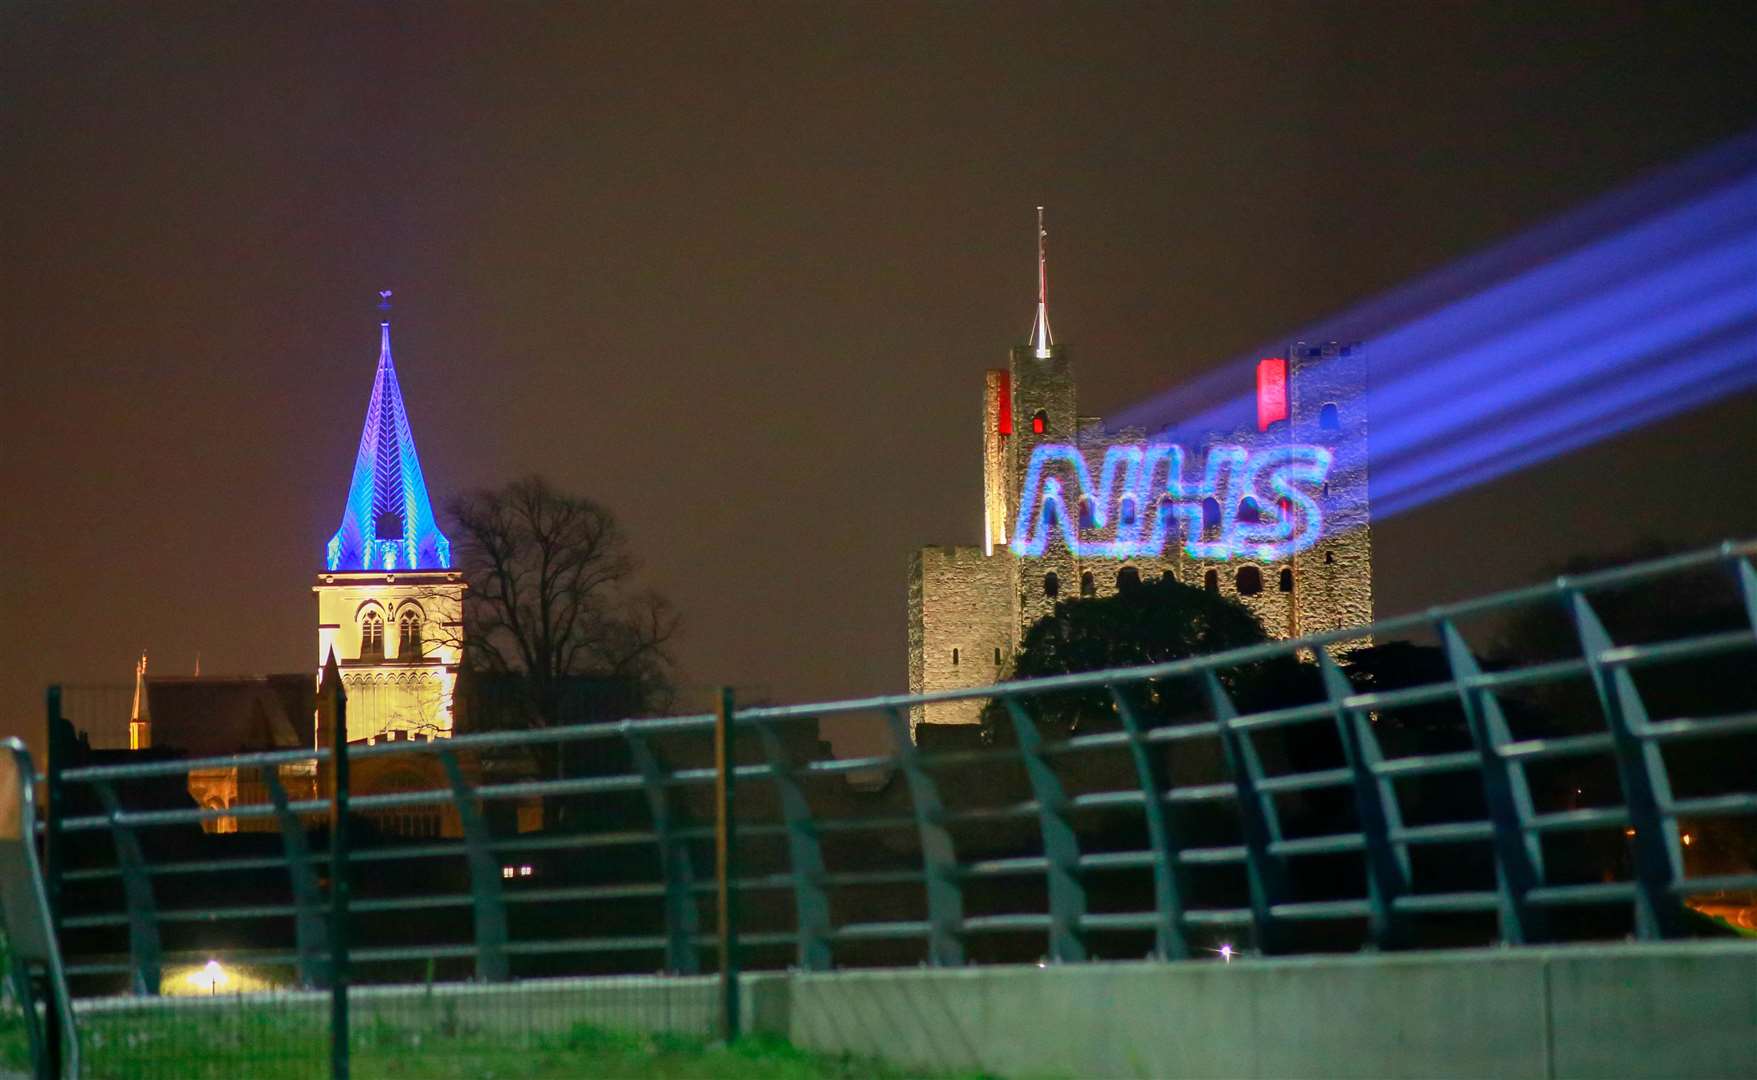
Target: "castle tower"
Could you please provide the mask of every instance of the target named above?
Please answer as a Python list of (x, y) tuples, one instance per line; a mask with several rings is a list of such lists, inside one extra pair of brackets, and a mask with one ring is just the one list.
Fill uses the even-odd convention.
[(380, 352), (359, 448), (339, 528), (327, 545), (325, 570), (315, 584), (319, 620), (317, 658), (320, 667), (333, 651), (348, 699), (348, 739), (353, 742), (402, 731), (431, 737), (451, 735), (453, 698), (462, 645), (462, 599), (465, 586), (460, 573), (452, 568), (450, 544), (436, 523), (398, 383), (391, 347), (389, 291), (381, 293)]

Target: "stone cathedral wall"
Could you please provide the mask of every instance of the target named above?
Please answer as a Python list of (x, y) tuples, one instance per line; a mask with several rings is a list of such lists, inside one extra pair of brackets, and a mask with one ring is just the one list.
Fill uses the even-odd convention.
[[(1004, 551), (988, 557), (976, 546), (924, 548), (911, 557), (909, 584), (909, 688), (911, 693), (986, 686), (999, 682), (1012, 655), (1014, 617), (1010, 600), (1016, 559)], [(979, 722), (983, 700), (931, 703), (911, 709), (911, 732), (920, 722), (965, 724)]]

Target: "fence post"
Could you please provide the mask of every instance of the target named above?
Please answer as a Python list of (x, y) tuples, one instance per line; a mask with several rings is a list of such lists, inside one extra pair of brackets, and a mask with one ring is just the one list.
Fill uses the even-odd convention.
[(767, 721), (761, 721), (758, 730), (777, 790), (787, 833), (796, 910), (797, 956), (801, 969), (809, 971), (829, 970), (832, 966), (829, 902), (822, 886), (826, 871), (816, 827), (809, 804), (779, 735)]
[(492, 838), (487, 823), (480, 812), (473, 790), (465, 778), (456, 755), (449, 749), (441, 749), (438, 754), (452, 791), (466, 845), (466, 857), (472, 885), (472, 902), (476, 949), (476, 976), (483, 982), (505, 982), (511, 976), (507, 952), (508, 924), (503, 898), (499, 863), (493, 853)]
[(1491, 822), (1499, 899), (1499, 919), (1503, 938), (1510, 944), (1526, 944), (1547, 936), (1546, 917), (1527, 902), (1526, 894), (1543, 880), (1542, 850), (1538, 837), (1524, 829), (1535, 813), (1522, 764), (1502, 757), (1499, 748), (1511, 741), (1511, 733), (1495, 695), (1489, 690), (1468, 688), (1464, 683), (1482, 673), (1464, 638), (1449, 619), (1441, 619), (1438, 628), (1469, 732), (1479, 757), (1486, 806)]
[(929, 925), (928, 947), (930, 963), (936, 966), (961, 966), (964, 962), (962, 889), (953, 840), (945, 824), (945, 810), (937, 786), (923, 764), (902, 711), (893, 706), (885, 711), (895, 743), (899, 766), (907, 782), (922, 851), (922, 861)]
[(1184, 924), (1183, 883), (1179, 841), (1166, 806), (1167, 783), (1164, 770), (1147, 745), (1139, 718), (1121, 690), (1112, 684), (1109, 690), (1128, 739), (1129, 750), (1143, 794), (1145, 815), (1154, 856), (1153, 866), (1156, 915), (1156, 952), (1162, 960), (1188, 959), (1190, 951)]
[(280, 779), (278, 766), (270, 765), (261, 768), (265, 786), (275, 809), (289, 876), (289, 885), (296, 911), (295, 922), (298, 974), (301, 985), (307, 988), (322, 987), (325, 982), (322, 955), (326, 950), (324, 922), (315, 869), (312, 862), (303, 822), (290, 809), (290, 800)]
[(330, 809), (330, 906), (331, 1080), (348, 1080), (350, 1065), (348, 984), (350, 980), (348, 927), (349, 885), (349, 776), (347, 750), (346, 697), (332, 649), (325, 666), (319, 692), (320, 720), (327, 712), (332, 774)]
[(1019, 751), (1036, 801), (1045, 856), (1050, 923), (1049, 938), (1050, 958), (1058, 962), (1083, 962), (1087, 957), (1080, 925), (1086, 910), (1086, 894), (1079, 876), (1079, 854), (1077, 837), (1067, 819), (1069, 803), (1062, 784), (1043, 754), (1042, 739), (1035, 723), (1015, 698), (1007, 697), (1004, 704), (1014, 726)]
[(734, 810), (735, 776), (735, 706), (733, 689), (722, 686), (718, 697), (714, 735), (716, 782), (716, 821), (715, 826), (717, 925), (719, 951), (720, 1009), (721, 1033), (727, 1044), (737, 1039), (740, 1030), (739, 975), (737, 929), (736, 860)]
[(1680, 937), (1684, 932), (1683, 904), (1670, 889), (1683, 875), (1678, 823), (1668, 811), (1672, 799), (1661, 747), (1643, 735), (1649, 718), (1633, 676), (1625, 666), (1605, 667), (1601, 654), (1615, 645), (1585, 596), (1572, 590), (1567, 598), (1581, 647), (1613, 744), (1616, 763), (1631, 826), (1636, 830), (1632, 843), (1636, 893), (1636, 936), (1645, 939)]
[(1281, 938), (1272, 908), (1287, 895), (1282, 859), (1271, 850), (1282, 839), (1272, 794), (1262, 792), (1258, 786), (1266, 776), (1250, 733), (1237, 730), (1232, 723), (1239, 717), (1236, 708), (1214, 669), (1202, 673), (1212, 717), (1217, 727), (1225, 762), (1235, 786), (1246, 855), (1246, 866), (1251, 910), (1259, 950), (1267, 954), (1278, 950)]
[(666, 782), (666, 771), (646, 738), (630, 727), (625, 726), (624, 732), (647, 796), (665, 888), (666, 968), (670, 973), (695, 975), (699, 970), (696, 940), (699, 920), (694, 891), (694, 873), (688, 841), (677, 836), (681, 812), (673, 808)]
[(161, 951), (152, 886), (138, 838), (133, 829), (121, 824), (122, 807), (109, 781), (98, 781), (93, 785), (110, 824), (113, 844), (122, 878), (125, 904), (128, 913), (132, 990), (137, 995), (159, 995), (161, 980)]
[(1352, 775), (1357, 812), (1365, 849), (1372, 939), (1381, 948), (1394, 948), (1403, 943), (1403, 921), (1395, 909), (1396, 899), (1410, 891), (1411, 870), (1406, 845), (1391, 842), (1391, 834), (1403, 827), (1395, 785), (1372, 771), (1384, 758), (1368, 717), (1344, 704), (1353, 689), (1327, 650), (1321, 647), (1316, 650), (1326, 694), (1333, 707), (1336, 725)]
[[(64, 723), (61, 713), (62, 687), (55, 685), (47, 689), (46, 831), (44, 841), (44, 880), (49, 920), (48, 933), (58, 948), (63, 914), (63, 862), (65, 838), (61, 828), (64, 815), (64, 787), (61, 775), (70, 748), (62, 734)], [(51, 1077), (60, 1077), (64, 1058), (63, 1035), (60, 1024), (51, 1022), (45, 1025), (45, 1063)], [(24, 844), (34, 843), (34, 837), (24, 837)]]

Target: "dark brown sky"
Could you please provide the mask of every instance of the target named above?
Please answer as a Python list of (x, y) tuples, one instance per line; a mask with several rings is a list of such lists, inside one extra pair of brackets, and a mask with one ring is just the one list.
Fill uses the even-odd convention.
[[(1084, 411), (1111, 412), (1195, 375), (1222, 357), (1531, 225), (1665, 162), (1757, 124), (1757, 10), (1748, 5), (1216, 5), (931, 6), (160, 5), (126, 18), (113, 6), (7, 4), (0, 14), (0, 730), (37, 733), (46, 682), (127, 681), (143, 645), (160, 672), (285, 670), (314, 661), (313, 573), (339, 517), (375, 360), (374, 290), (398, 292), (397, 363), (433, 496), (535, 470), (615, 507), (688, 622), (680, 656), (688, 681), (760, 685), (779, 701), (900, 689), (904, 683), (904, 571), (913, 546), (980, 540), (977, 414), (982, 376), (1031, 323), (1031, 207), (1050, 205), (1054, 326), (1079, 363)], [(1381, 615), (1526, 580), (1555, 559), (1657, 533), (1685, 541), (1756, 532), (1757, 399), (1750, 394), (1379, 525), (1375, 538)]]

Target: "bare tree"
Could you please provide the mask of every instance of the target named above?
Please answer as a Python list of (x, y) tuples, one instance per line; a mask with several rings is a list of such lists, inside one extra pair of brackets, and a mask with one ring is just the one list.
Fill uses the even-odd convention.
[(636, 561), (612, 511), (593, 500), (561, 493), (535, 474), (493, 490), (479, 490), (456, 498), (449, 506), (457, 564), (469, 585), (464, 604), (465, 665), (481, 672), (519, 674), (528, 715), (514, 722), (536, 726), (560, 724), (567, 683), (580, 675), (619, 682), (643, 710), (667, 708), (671, 693), (669, 644), (677, 632), (678, 617), (664, 597), (635, 585)]

